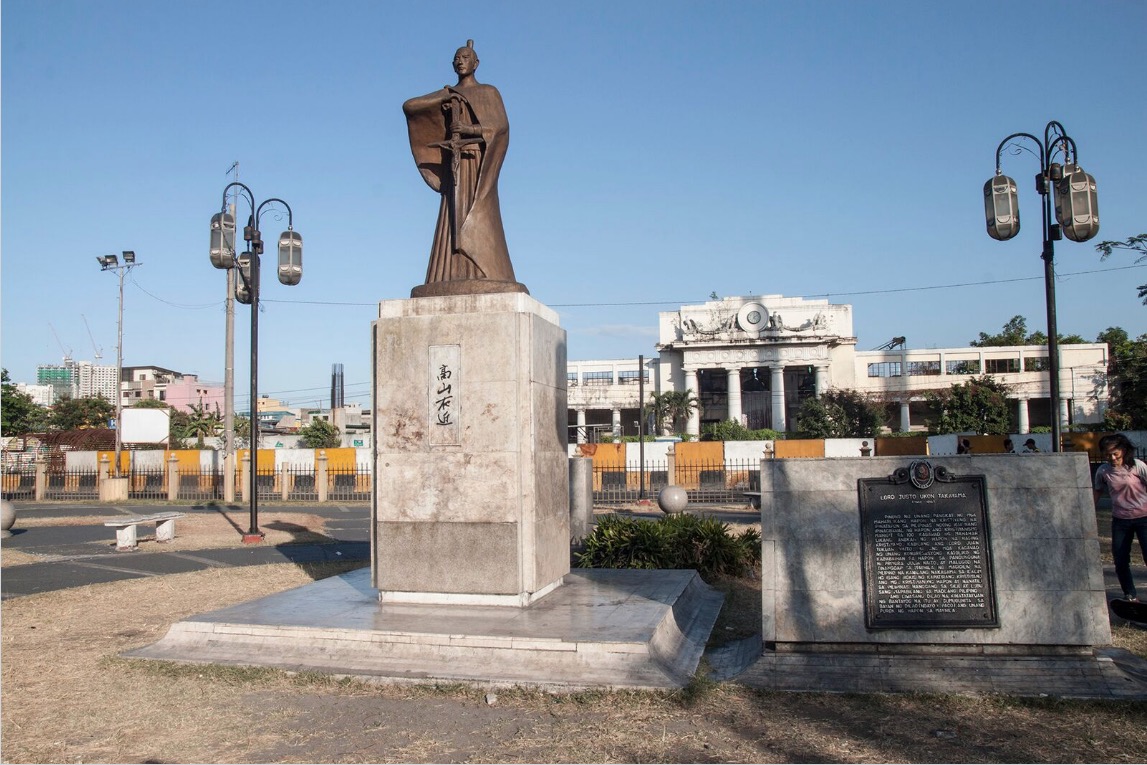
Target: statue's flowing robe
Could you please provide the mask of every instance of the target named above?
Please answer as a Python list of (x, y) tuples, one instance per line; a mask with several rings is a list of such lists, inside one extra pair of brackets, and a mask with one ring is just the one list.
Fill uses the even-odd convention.
[[(497, 185), (509, 138), (509, 125), (500, 92), (491, 85), (475, 84), (470, 86), (446, 88), (408, 101), (402, 106), (407, 119), (411, 149), (417, 166), (428, 185), (442, 196), (425, 283), (482, 279), (514, 283), (515, 278), (508, 251), (501, 217)], [(469, 143), (461, 151), (457, 178), (453, 178), (451, 151), (431, 144), (450, 140), (449, 113), (442, 107), (455, 93), (466, 99), (463, 107), (469, 111), (469, 122), (480, 127), (482, 142)], [(455, 243), (450, 210), (455, 201), (458, 205), (459, 235)]]

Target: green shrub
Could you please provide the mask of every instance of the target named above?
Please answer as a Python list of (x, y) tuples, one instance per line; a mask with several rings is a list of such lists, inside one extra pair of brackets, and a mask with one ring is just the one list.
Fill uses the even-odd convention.
[(750, 430), (740, 423), (733, 420), (725, 420), (720, 422), (708, 424), (704, 427), (700, 440), (705, 441), (740, 441), (779, 440), (785, 437), (783, 433), (769, 429), (762, 429)]
[(760, 534), (754, 529), (748, 529), (737, 535), (732, 534), (728, 525), (714, 518), (703, 518), (683, 513), (656, 520), (637, 519), (615, 515), (603, 516), (584, 544), (584, 550), (576, 555), (576, 566), (584, 568), (686, 569), (695, 569), (707, 582), (722, 576), (745, 576), (755, 571), (760, 562)]

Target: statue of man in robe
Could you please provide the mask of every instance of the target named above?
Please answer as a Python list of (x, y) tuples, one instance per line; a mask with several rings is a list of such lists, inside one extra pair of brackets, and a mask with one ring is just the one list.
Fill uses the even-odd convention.
[(425, 282), (412, 290), (411, 297), (529, 291), (516, 281), (505, 238), (498, 196), (498, 179), (509, 141), (509, 125), (501, 95), (494, 86), (479, 83), (474, 77), (479, 61), (471, 39), (454, 54), (453, 67), (458, 76), (458, 83), (403, 103), (413, 157), (425, 182), (442, 197)]

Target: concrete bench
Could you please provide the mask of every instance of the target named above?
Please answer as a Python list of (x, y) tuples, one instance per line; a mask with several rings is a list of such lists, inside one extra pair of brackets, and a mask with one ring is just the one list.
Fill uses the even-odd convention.
[(175, 539), (175, 519), (186, 517), (184, 513), (168, 511), (149, 515), (108, 518), (103, 519), (104, 526), (116, 528), (116, 547), (118, 551), (134, 550), (138, 547), (137, 526), (143, 523), (156, 523), (156, 542), (167, 542)]
[(745, 491), (741, 493), (748, 499), (749, 505), (755, 509), (760, 509), (761, 505), (761, 491)]

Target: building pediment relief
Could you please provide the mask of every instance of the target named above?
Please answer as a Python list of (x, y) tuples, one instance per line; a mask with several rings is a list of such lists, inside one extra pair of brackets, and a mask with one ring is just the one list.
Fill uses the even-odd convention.
[[(834, 316), (832, 310), (797, 306), (787, 316), (778, 308), (770, 309), (760, 302), (749, 301), (736, 306), (724, 304), (711, 307), (682, 310), (671, 317), (670, 322), (675, 340), (685, 344), (702, 343), (726, 343), (730, 344), (765, 341), (777, 341), (807, 337), (824, 338), (834, 336)], [(675, 342), (660, 344), (664, 347), (673, 347)]]

